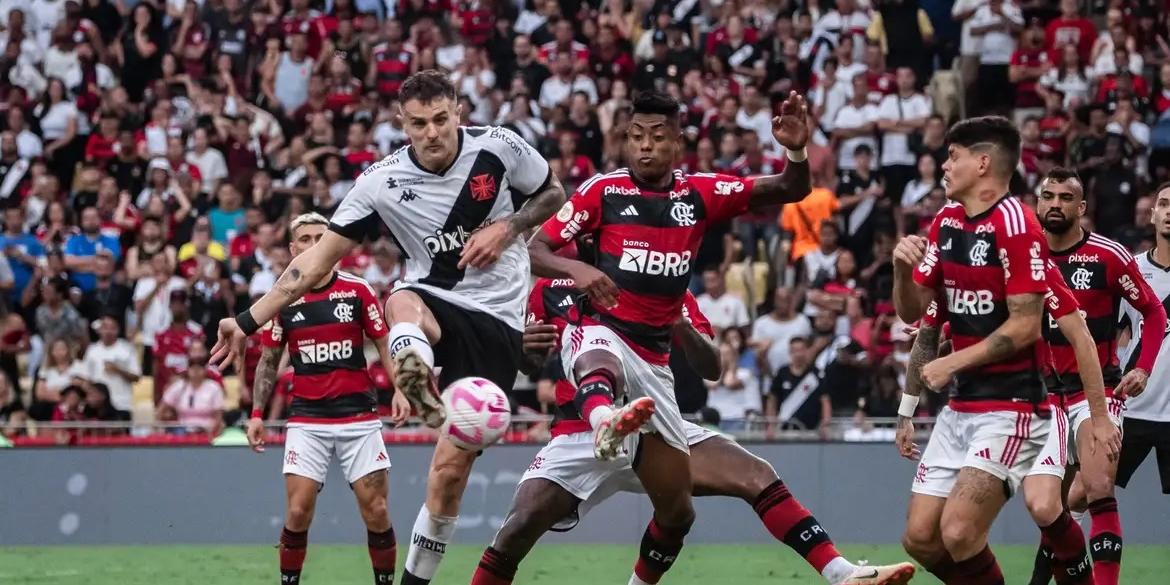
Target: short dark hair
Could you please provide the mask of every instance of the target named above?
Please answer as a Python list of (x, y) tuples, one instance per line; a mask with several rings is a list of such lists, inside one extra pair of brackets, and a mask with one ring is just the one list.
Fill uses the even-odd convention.
[(1151, 193), (1155, 200), (1160, 192), (1170, 189), (1170, 181), (1166, 181), (1157, 186)]
[(807, 346), (810, 343), (808, 338), (804, 336), (799, 335), (795, 335), (789, 339), (789, 344), (799, 343), (803, 344)]
[(655, 91), (643, 91), (634, 97), (633, 104), (633, 114), (665, 115), (668, 121), (677, 125), (679, 121), (680, 103), (667, 93)]
[(946, 136), (946, 143), (974, 150), (983, 150), (991, 148), (999, 155), (993, 158), (998, 175), (1003, 178), (1009, 178), (1020, 160), (1021, 139), (1018, 129), (1010, 120), (1001, 116), (982, 116), (961, 121), (952, 126)]
[(446, 75), (436, 70), (430, 69), (420, 71), (408, 77), (402, 84), (399, 91), (399, 99), (402, 104), (412, 99), (425, 103), (429, 103), (437, 99), (446, 98), (456, 101), (457, 97), (455, 88)]
[(853, 152), (854, 156), (866, 155), (871, 156), (873, 155), (873, 148), (867, 144), (861, 143), (856, 146)]
[(1044, 180), (1059, 183), (1063, 183), (1072, 180), (1083, 184), (1083, 182), (1075, 170), (1058, 166), (1053, 168), (1045, 175)]

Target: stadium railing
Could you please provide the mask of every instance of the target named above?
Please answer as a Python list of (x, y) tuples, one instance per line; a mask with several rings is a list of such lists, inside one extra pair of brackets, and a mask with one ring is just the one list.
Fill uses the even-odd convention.
[[(138, 423), (125, 421), (109, 422), (91, 421), (45, 422), (30, 421), (24, 425), (7, 429), (11, 434), (7, 440), (13, 447), (53, 447), (68, 446), (89, 447), (132, 446), (193, 446), (198, 445), (247, 446), (242, 426), (229, 426), (217, 436), (173, 422)], [(896, 418), (865, 418), (846, 417), (833, 419), (826, 433), (783, 423), (773, 418), (758, 417), (742, 420), (724, 420), (719, 427), (709, 427), (741, 442), (893, 442)], [(536, 414), (518, 414), (513, 416), (511, 428), (500, 442), (519, 444), (541, 444), (549, 439), (548, 426), (553, 417)], [(438, 432), (412, 421), (397, 429), (387, 420), (382, 435), (388, 444), (424, 444), (434, 442)], [(283, 444), (284, 421), (266, 422), (266, 444)], [(921, 418), (914, 420), (918, 438), (924, 440), (933, 426), (934, 418)], [(5, 440), (0, 435), (0, 446)]]

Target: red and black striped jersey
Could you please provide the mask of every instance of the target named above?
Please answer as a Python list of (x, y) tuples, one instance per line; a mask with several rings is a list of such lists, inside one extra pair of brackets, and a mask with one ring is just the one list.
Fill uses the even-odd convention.
[[(1111, 388), (1121, 381), (1121, 373), (1117, 352), (1117, 341), (1121, 303), (1124, 299), (1153, 323), (1165, 320), (1161, 303), (1144, 279), (1132, 255), (1121, 245), (1103, 236), (1086, 231), (1083, 238), (1069, 249), (1051, 252), (1052, 259), (1071, 288), (1097, 348), (1106, 388)], [(1052, 351), (1055, 374), (1048, 379), (1048, 389), (1058, 392), (1079, 392), (1081, 387), (1074, 350), (1065, 337), (1051, 322), (1046, 324), (1044, 336)], [(1137, 366), (1150, 372), (1156, 357), (1163, 327), (1155, 326), (1144, 331), (1152, 336)], [(1158, 320), (1157, 312), (1164, 316)]]
[(611, 328), (623, 338), (639, 356), (651, 363), (665, 365), (669, 362), (670, 326), (679, 315), (699, 245), (709, 225), (728, 220), (748, 210), (754, 179), (706, 173), (685, 175), (680, 171), (674, 171), (671, 187), (664, 193), (640, 183), (624, 168), (610, 173), (596, 175), (582, 184), (554, 217), (541, 228), (556, 248), (567, 244), (583, 233), (593, 233), (598, 247), (598, 268), (613, 280), (619, 290), (616, 307), (610, 308), (583, 305), (582, 323), (599, 322)]
[(363, 353), (364, 338), (379, 339), (389, 334), (381, 307), (372, 288), (361, 278), (342, 272), (335, 272), (331, 281), (325, 286), (309, 291), (300, 300), (285, 308), (265, 328), (261, 343), (267, 348), (288, 346), (294, 373), (290, 422), (345, 422), (376, 417), (377, 396)]
[(379, 94), (391, 98), (397, 97), (401, 85), (411, 73), (415, 54), (400, 43), (394, 48), (388, 43), (384, 43), (375, 47), (372, 52), (373, 65), (375, 69), (375, 86)]
[[(941, 209), (931, 225), (924, 259), (915, 270), (913, 277), (918, 284), (939, 292), (950, 326), (954, 350), (958, 352), (988, 337), (1008, 319), (1007, 296), (1027, 294), (1046, 294), (1049, 288), (1045, 278), (1049, 250), (1035, 213), (1025, 209), (1017, 198), (1006, 194), (986, 211), (974, 217), (968, 217), (963, 206), (953, 202)], [(995, 400), (994, 409), (1002, 407), (1023, 409), (1044, 402), (1044, 388), (1039, 368), (1047, 359), (1042, 347), (1035, 345), (1022, 349), (1006, 359), (959, 373), (953, 401)]]
[[(558, 339), (573, 319), (573, 309), (580, 295), (572, 279), (553, 279), (541, 278), (534, 283), (529, 299), (528, 322), (542, 321), (556, 326)], [(557, 414), (550, 430), (553, 436), (589, 431), (588, 424), (582, 420), (573, 403), (576, 391), (574, 385), (561, 374), (555, 381), (555, 395)], [(714, 338), (714, 331), (706, 316), (701, 312), (694, 296), (688, 290), (684, 297), (681, 312), (699, 332), (710, 338)], [(553, 353), (557, 362), (553, 367), (562, 369), (559, 364), (559, 354)]]

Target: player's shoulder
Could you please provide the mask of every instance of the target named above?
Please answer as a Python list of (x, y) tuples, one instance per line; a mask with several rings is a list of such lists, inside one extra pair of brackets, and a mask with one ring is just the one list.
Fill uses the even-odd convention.
[(1097, 253), (1103, 260), (1119, 262), (1123, 264), (1127, 264), (1135, 259), (1133, 255), (1121, 244), (1109, 238), (1094, 232), (1090, 232), (1086, 240), (1082, 250), (1086, 252), (1092, 251)]
[(356, 183), (383, 181), (387, 177), (392, 176), (395, 171), (400, 171), (409, 164), (408, 145), (404, 145), (392, 153), (375, 162), (365, 169), (358, 177)]
[(634, 184), (627, 168), (620, 168), (607, 173), (598, 173), (581, 183), (576, 189), (576, 193), (586, 197), (616, 194), (617, 195), (635, 195), (640, 192), (636, 185)]
[(995, 222), (997, 231), (1003, 233), (1010, 238), (1030, 233), (1037, 234), (1042, 234), (1042, 229), (1034, 212), (1028, 211), (1018, 197), (1008, 195), (999, 200), (992, 212), (991, 219)]
[(337, 271), (336, 278), (331, 288), (331, 293), (335, 291), (343, 293), (350, 291), (359, 294), (365, 295), (376, 298), (376, 294), (370, 284), (363, 278), (344, 271)]
[(682, 174), (681, 171), (676, 171), (676, 177), (687, 184), (695, 187), (704, 192), (712, 192), (718, 195), (730, 195), (741, 193), (746, 187), (746, 181), (741, 177), (736, 175), (713, 173), (700, 173)]
[(467, 155), (477, 154), (481, 150), (486, 150), (498, 156), (512, 158), (512, 157), (521, 158), (531, 156), (539, 156), (534, 148), (514, 131), (508, 128), (500, 126), (465, 126), (460, 128), (465, 137), (465, 147), (462, 154)]

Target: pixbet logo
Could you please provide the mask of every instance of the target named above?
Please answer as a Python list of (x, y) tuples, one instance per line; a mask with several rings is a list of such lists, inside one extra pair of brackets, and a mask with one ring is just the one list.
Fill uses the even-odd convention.
[(428, 236), (423, 239), (424, 244), (425, 244), (432, 256), (440, 253), (458, 250), (463, 248), (470, 236), (462, 226), (457, 226), (455, 230), (451, 231), (436, 230), (434, 236)]
[(619, 269), (651, 275), (674, 276), (684, 276), (690, 273), (690, 267), (691, 251), (686, 251), (679, 253), (669, 252), (665, 253), (651, 250), (641, 249), (624, 248), (619, 263)]

